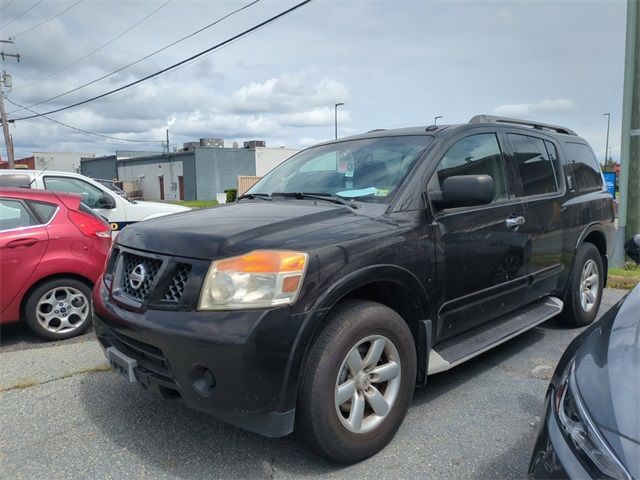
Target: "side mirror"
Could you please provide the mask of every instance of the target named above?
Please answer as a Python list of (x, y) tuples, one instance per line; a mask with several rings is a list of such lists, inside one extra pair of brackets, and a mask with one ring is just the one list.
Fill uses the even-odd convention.
[(625, 243), (624, 248), (627, 255), (633, 260), (640, 265), (640, 235), (636, 235), (630, 239)]
[(112, 209), (116, 208), (116, 204), (114, 199), (110, 196), (105, 194), (103, 194), (99, 196), (96, 208), (103, 209)]
[(446, 178), (441, 185), (441, 194), (431, 199), (438, 208), (452, 208), (483, 205), (491, 203), (495, 195), (494, 181), (490, 175), (458, 175)]

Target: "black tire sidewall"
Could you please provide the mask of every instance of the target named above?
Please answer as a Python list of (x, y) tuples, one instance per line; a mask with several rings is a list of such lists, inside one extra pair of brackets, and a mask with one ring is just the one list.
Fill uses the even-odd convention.
[[(315, 351), (308, 366), (305, 384), (307, 402), (301, 414), (313, 416), (303, 420), (311, 434), (306, 440), (310, 442), (326, 456), (339, 463), (351, 463), (362, 460), (376, 453), (390, 442), (404, 419), (415, 388), (416, 364), (415, 345), (410, 330), (402, 318), (394, 311), (380, 304), (362, 301), (350, 303), (345, 310), (335, 316), (333, 328), (325, 330), (315, 345), (321, 352)], [(335, 410), (334, 395), (335, 385), (339, 370), (348, 353), (360, 340), (372, 335), (381, 335), (392, 341), (398, 351), (401, 365), (401, 383), (398, 394), (390, 412), (381, 424), (370, 432), (362, 434), (352, 433), (342, 425)], [(314, 357), (320, 360), (314, 363)]]
[[(565, 313), (565, 321), (572, 326), (580, 327), (589, 325), (595, 320), (602, 300), (604, 280), (604, 269), (603, 262), (598, 249), (592, 243), (585, 243), (579, 248), (574, 261), (574, 266), (571, 274), (567, 296), (568, 304)], [(598, 270), (599, 282), (598, 296), (594, 308), (589, 312), (584, 311), (581, 305), (580, 297), (581, 281), (581, 276), (584, 266), (588, 260), (593, 260), (596, 264)]]
[(49, 340), (60, 340), (70, 338), (79, 335), (87, 330), (92, 321), (91, 308), (87, 317), (78, 327), (68, 332), (58, 333), (48, 331), (37, 321), (36, 312), (37, 303), (46, 292), (52, 289), (67, 286), (78, 290), (84, 294), (90, 307), (91, 304), (91, 288), (83, 282), (72, 278), (57, 278), (59, 279), (50, 280), (40, 285), (30, 293), (24, 307), (25, 319), (30, 329), (37, 335), (42, 338)]

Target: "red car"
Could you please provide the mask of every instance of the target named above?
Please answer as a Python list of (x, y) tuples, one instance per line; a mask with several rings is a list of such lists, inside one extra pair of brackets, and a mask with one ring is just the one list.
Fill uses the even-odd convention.
[(25, 317), (30, 328), (39, 336), (53, 340), (68, 338), (83, 333), (91, 323), (91, 288), (101, 275), (111, 242), (110, 225), (82, 203), (79, 195), (56, 193), (40, 190), (0, 188), (0, 325), (16, 322)]

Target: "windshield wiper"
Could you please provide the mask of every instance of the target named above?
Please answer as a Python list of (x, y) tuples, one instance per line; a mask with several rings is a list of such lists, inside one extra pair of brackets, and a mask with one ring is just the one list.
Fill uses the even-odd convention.
[(334, 203), (343, 205), (353, 209), (357, 209), (359, 207), (352, 201), (347, 201), (344, 199), (335, 195), (326, 193), (316, 193), (294, 192), (273, 192), (271, 197), (279, 196), (286, 197), (290, 197), (298, 199), (303, 199), (307, 198), (326, 201)]
[(246, 193), (237, 198), (237, 200), (245, 199), (245, 198), (249, 199), (253, 199), (258, 198), (266, 201), (270, 201), (273, 199), (271, 198), (270, 198), (269, 194), (261, 193)]

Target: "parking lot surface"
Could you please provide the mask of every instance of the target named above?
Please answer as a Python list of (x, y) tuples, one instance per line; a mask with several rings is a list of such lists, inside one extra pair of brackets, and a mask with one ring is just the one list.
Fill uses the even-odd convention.
[[(292, 436), (281, 439), (267, 439), (236, 428), (177, 403), (160, 399), (107, 369), (102, 352), (91, 333), (75, 339), (56, 343), (41, 342), (22, 327), (3, 328), (0, 340), (0, 478), (290, 478), (294, 477), (363, 478), (524, 478), (550, 376), (565, 347), (582, 329), (566, 329), (554, 319), (452, 370), (430, 377), (426, 389), (416, 391), (409, 413), (393, 442), (376, 456), (354, 466), (333, 466), (305, 448)], [(604, 294), (601, 313), (620, 299), (626, 292), (608, 289)]]

